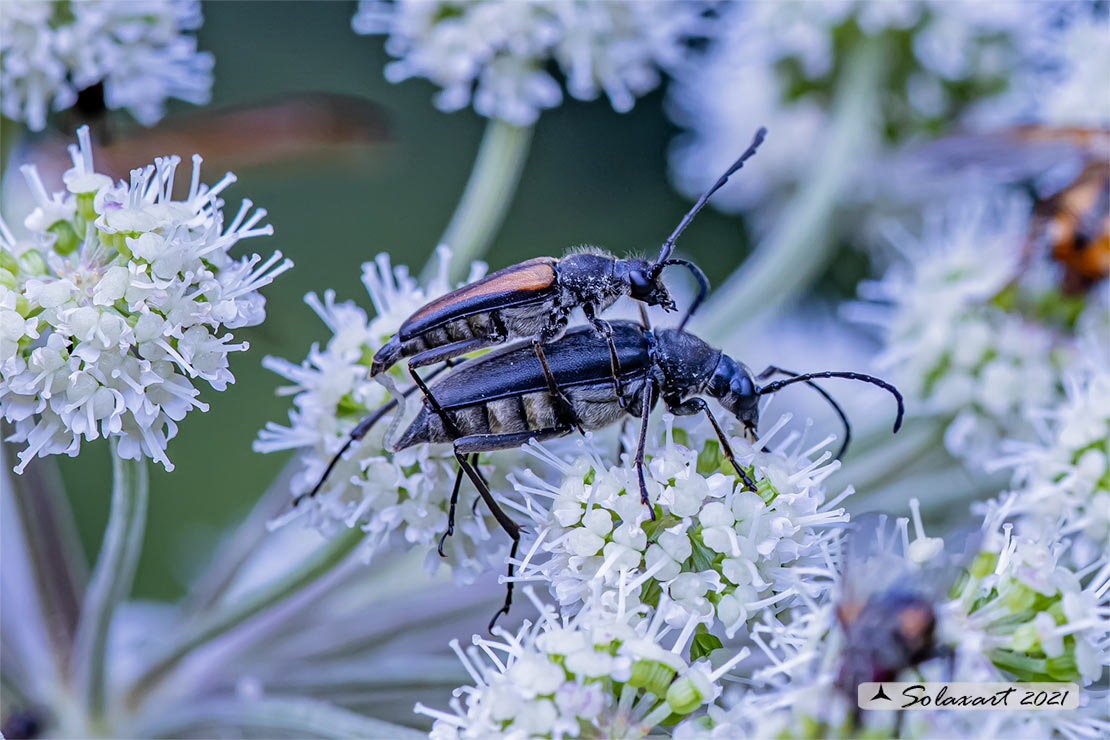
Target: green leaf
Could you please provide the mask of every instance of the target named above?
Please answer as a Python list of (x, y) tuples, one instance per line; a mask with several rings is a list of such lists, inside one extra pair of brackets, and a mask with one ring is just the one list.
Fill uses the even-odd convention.
[(691, 559), (693, 567), (697, 571), (703, 571), (712, 570), (714, 559), (717, 554), (701, 543), (699, 539), (691, 537), (692, 552)]
[(704, 624), (699, 624), (695, 631), (695, 635), (692, 641), (690, 649), (690, 661), (693, 662), (702, 658), (707, 657), (715, 650), (723, 647), (722, 641), (716, 636), (710, 633)]

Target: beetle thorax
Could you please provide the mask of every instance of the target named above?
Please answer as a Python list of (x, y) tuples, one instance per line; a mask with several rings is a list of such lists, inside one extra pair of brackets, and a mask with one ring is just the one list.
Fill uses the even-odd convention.
[(617, 260), (612, 256), (588, 252), (569, 254), (558, 262), (559, 281), (562, 288), (567, 294), (567, 299), (577, 305), (590, 304), (599, 312), (609, 307), (620, 296), (628, 292), (627, 284), (623, 283), (616, 274), (615, 267)]
[(703, 394), (722, 353), (697, 337), (685, 332), (674, 329), (663, 329), (654, 332), (653, 361), (658, 371), (664, 394), (684, 400), (696, 395)]

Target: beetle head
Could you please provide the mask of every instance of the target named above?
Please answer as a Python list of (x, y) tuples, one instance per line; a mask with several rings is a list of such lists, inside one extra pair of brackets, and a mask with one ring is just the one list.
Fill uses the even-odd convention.
[(737, 418), (749, 432), (754, 433), (759, 421), (759, 390), (747, 368), (726, 355), (722, 354), (707, 387), (708, 393), (719, 400), (722, 406)]
[(618, 268), (619, 276), (628, 282), (630, 298), (651, 306), (657, 305), (668, 311), (673, 311), (676, 307), (660, 277), (661, 269), (644, 259), (626, 259), (621, 262)]

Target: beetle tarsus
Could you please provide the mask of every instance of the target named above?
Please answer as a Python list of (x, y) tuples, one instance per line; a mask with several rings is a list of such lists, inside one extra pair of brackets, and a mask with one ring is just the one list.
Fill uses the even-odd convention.
[(452, 536), (454, 531), (456, 509), (462, 481), (464, 474), (464, 470), (460, 467), (457, 472), (449, 504), (447, 529), (440, 539), (438, 545), (438, 554), (442, 557), (446, 557), (444, 550), (445, 543), (448, 537)]
[(647, 507), (652, 521), (656, 519), (655, 511), (648, 497), (644, 469), (645, 465), (644, 461), (647, 431), (650, 414), (654, 402), (655, 388), (653, 381), (649, 380), (644, 383), (642, 391), (641, 424), (635, 460), (641, 499), (642, 504)]
[(503, 605), (492, 617), (488, 625), (488, 631), (492, 632), (498, 618), (503, 614), (508, 614), (511, 608), (514, 583), (512, 579), (514, 574), (514, 563), (520, 543), (519, 535), (513, 541), (507, 561), (508, 563), (506, 581), (506, 597)]

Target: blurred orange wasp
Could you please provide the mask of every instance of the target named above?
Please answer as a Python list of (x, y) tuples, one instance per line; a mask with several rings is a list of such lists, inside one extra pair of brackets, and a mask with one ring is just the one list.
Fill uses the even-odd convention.
[(1067, 293), (1081, 293), (1110, 275), (1110, 129), (1099, 127), (1056, 127), (1040, 125), (1024, 125), (996, 131), (952, 136), (926, 145), (915, 154), (930, 161), (931, 169), (981, 169), (998, 180), (1026, 189), (1033, 199), (1029, 233), (1023, 249), (1022, 269), (1026, 269), (1039, 252), (1049, 255), (1062, 266), (1061, 289)]

